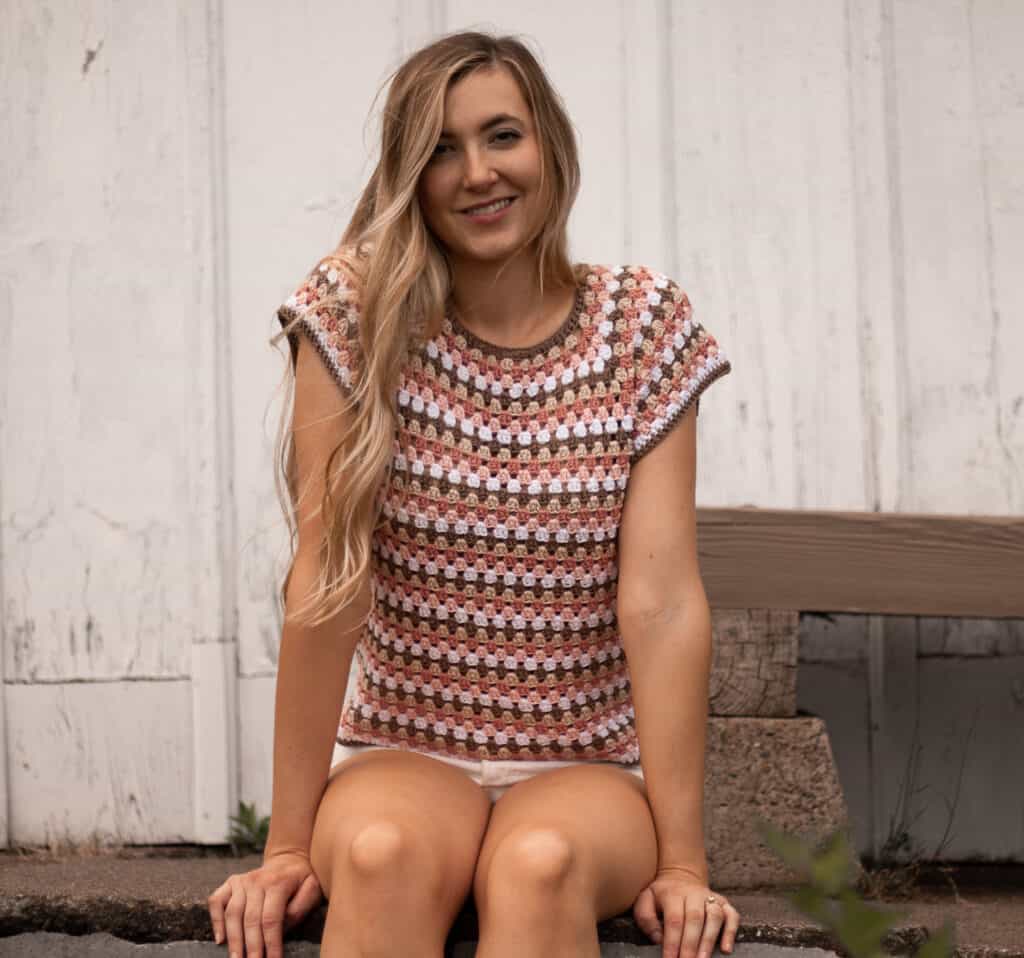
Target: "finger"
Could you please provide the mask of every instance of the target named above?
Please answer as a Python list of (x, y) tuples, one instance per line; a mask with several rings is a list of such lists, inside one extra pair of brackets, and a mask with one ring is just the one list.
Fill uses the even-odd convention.
[(684, 936), (685, 904), (683, 898), (673, 897), (662, 901), (663, 922), (663, 935), (662, 952), (663, 958), (680, 958), (680, 946)]
[(262, 936), (266, 951), (267, 958), (283, 958), (283, 932), (284, 918), (288, 896), (287, 888), (278, 885), (267, 891), (263, 903), (261, 923)]
[(705, 914), (702, 935), (699, 942), (697, 953), (697, 958), (711, 958), (712, 952), (724, 919), (723, 909), (716, 903), (705, 904)]
[(731, 905), (725, 905), (725, 928), (722, 934), (721, 950), (731, 952), (734, 947), (740, 921), (739, 912)]
[(245, 958), (262, 958), (264, 952), (263, 948), (262, 919), (265, 895), (265, 891), (259, 885), (251, 885), (246, 891), (246, 902), (244, 915)]
[(309, 873), (295, 894), (288, 903), (285, 912), (285, 927), (289, 928), (303, 919), (305, 915), (318, 905), (323, 896), (320, 885), (314, 873)]
[(702, 895), (696, 895), (688, 898), (685, 902), (685, 920), (682, 938), (682, 951), (681, 958), (696, 958), (703, 928), (705, 924), (705, 907)]
[(635, 901), (633, 909), (633, 916), (639, 928), (653, 941), (657, 944), (661, 939), (661, 924), (657, 916), (655, 896), (652, 890), (648, 885), (640, 894)]
[(231, 897), (225, 908), (225, 924), (229, 955), (233, 958), (242, 958), (245, 944), (243, 926), (243, 919), (246, 901), (246, 893), (241, 881), (234, 876), (231, 880)]
[(218, 946), (224, 940), (225, 932), (224, 910), (227, 903), (230, 899), (231, 893), (230, 884), (226, 881), (208, 896), (208, 908), (210, 913), (212, 929), (215, 942)]

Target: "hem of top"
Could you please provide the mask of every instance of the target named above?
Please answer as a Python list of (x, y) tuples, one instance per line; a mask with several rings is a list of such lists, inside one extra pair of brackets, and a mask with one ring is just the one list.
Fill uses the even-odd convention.
[(446, 312), (446, 318), (452, 333), (463, 337), (470, 348), (479, 350), (482, 354), (498, 358), (530, 358), (540, 354), (561, 343), (573, 332), (579, 328), (579, 321), (585, 306), (585, 289), (593, 272), (593, 264), (576, 264), (586, 266), (586, 274), (576, 282), (573, 304), (567, 316), (555, 331), (538, 343), (521, 347), (505, 347), (489, 342), (470, 331), (453, 313)]
[(638, 451), (631, 453), (629, 463), (631, 467), (635, 464), (660, 443), (669, 433), (678, 421), (691, 406), (698, 401), (701, 395), (712, 383), (732, 370), (731, 362), (726, 359), (701, 381), (691, 394), (686, 403), (668, 418), (663, 426), (655, 432), (651, 433), (645, 445)]
[[(349, 384), (345, 383), (340, 374), (333, 359), (317, 333), (311, 326), (304, 315), (300, 314), (299, 322), (286, 333), (290, 339), (299, 329), (311, 343), (318, 354), (321, 358), (338, 387), (347, 398), (354, 401), (355, 397), (355, 389)], [(281, 313), (285, 307), (278, 311), (279, 322), (282, 318)], [(287, 325), (282, 320), (282, 326)]]
[(375, 742), (367, 742), (336, 736), (335, 743), (346, 747), (386, 748), (416, 752), (434, 757), (450, 758), (469, 763), (477, 763), (484, 760), (489, 763), (498, 762), (513, 764), (517, 762), (543, 762), (547, 761), (556, 762), (570, 761), (591, 762), (605, 762), (626, 767), (635, 767), (640, 765), (640, 760), (632, 761), (622, 761), (612, 758), (588, 758), (582, 757), (570, 759), (553, 758), (549, 759), (539, 758), (520, 759), (508, 758), (464, 758), (460, 756), (454, 756), (444, 752), (416, 749), (397, 743), (382, 744)]

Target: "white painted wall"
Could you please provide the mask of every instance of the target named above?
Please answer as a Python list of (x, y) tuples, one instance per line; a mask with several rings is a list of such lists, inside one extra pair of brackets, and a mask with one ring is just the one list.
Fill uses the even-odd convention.
[[(269, 347), (275, 306), (340, 235), (372, 165), (375, 125), (366, 123), (373, 93), (405, 54), (438, 33), (471, 25), (524, 34), (536, 43), (579, 131), (584, 184), (571, 225), (578, 260), (648, 263), (677, 278), (735, 365), (700, 416), (700, 505), (1018, 515), (1024, 510), (1024, 286), (1018, 264), (1024, 241), (1024, 115), (1019, 62), (1024, 6), (1006, 2), (851, 0), (716, 3), (592, 0), (505, 3), (453, 0), (276, 3), (235, 0), (6, 2), (0, 9), (0, 95), (8, 133), (0, 157), (0, 588), (3, 612), (0, 838), (16, 844), (67, 840), (220, 841), (239, 797), (269, 810), (273, 685), (280, 629), (273, 598), (284, 569), (284, 529), (273, 494), (270, 456), (285, 354)], [(965, 788), (985, 797), (1020, 753), (1022, 646), (998, 661), (977, 628), (962, 629), (971, 660), (957, 667), (958, 696), (931, 695), (947, 668), (900, 644), (874, 622), (855, 717), (837, 713), (842, 676), (805, 650), (800, 699), (835, 724), (835, 752), (861, 828), (861, 847), (871, 849), (892, 799), (885, 765), (863, 765), (869, 708), (885, 711), (884, 667), (895, 655), (912, 677), (923, 726), (941, 751), (978, 692), (984, 755)], [(1024, 856), (1019, 779), (1009, 797), (957, 848), (967, 854)]]

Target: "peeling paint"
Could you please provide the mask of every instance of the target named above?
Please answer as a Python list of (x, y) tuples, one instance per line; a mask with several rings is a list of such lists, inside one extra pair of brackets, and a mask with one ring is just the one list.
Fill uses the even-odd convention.
[(94, 60), (103, 46), (103, 42), (102, 38), (94, 49), (86, 48), (84, 61), (81, 70), (83, 76), (85, 76)]
[(95, 627), (95, 622), (91, 614), (87, 614), (85, 626), (85, 632), (86, 650), (90, 657), (93, 651), (94, 643), (97, 651), (101, 650), (103, 645), (102, 637)]

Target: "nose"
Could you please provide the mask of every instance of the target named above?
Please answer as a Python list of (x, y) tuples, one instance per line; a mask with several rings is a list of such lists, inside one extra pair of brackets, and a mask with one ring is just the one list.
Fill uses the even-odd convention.
[(465, 160), (463, 170), (463, 187), (469, 190), (489, 187), (495, 181), (496, 175), (487, 160), (486, 154), (476, 149), (471, 148), (464, 151)]

